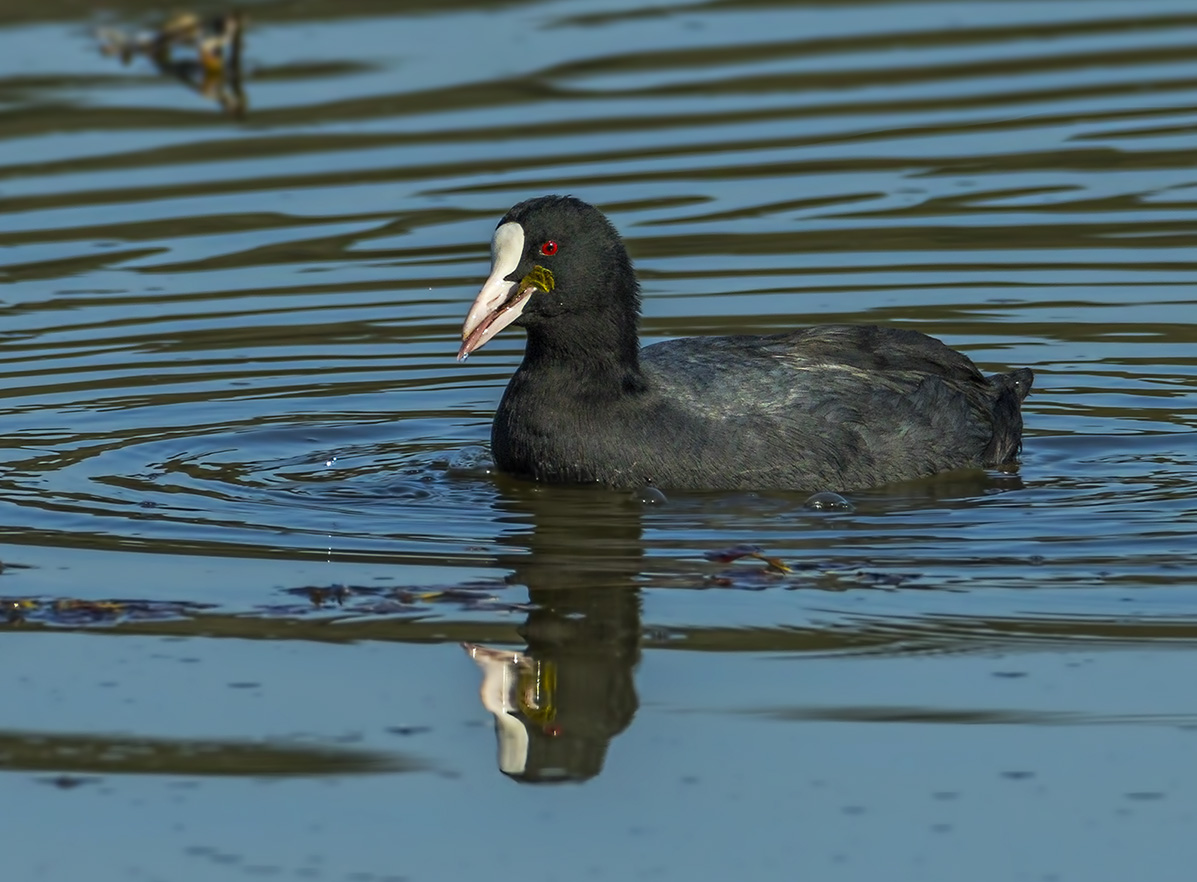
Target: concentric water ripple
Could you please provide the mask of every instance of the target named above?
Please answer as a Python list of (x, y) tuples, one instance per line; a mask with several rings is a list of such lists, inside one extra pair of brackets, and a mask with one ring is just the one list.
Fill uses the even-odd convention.
[[(961, 18), (946, 4), (715, 4), (585, 12), (571, 4), (524, 4), (500, 14), (470, 3), (391, 17), (348, 3), (297, 18), (287, 5), (257, 7), (247, 47), (249, 114), (241, 125), (138, 62), (124, 68), (97, 54), (86, 31), (47, 19), (0, 29), (6, 149), (0, 159), (3, 418), (8, 438), (0, 478), (0, 519), (12, 547), (50, 545), (304, 559), (321, 554), (475, 568), (564, 513), (491, 476), (485, 457), (489, 416), (522, 345), (514, 334), (464, 366), (452, 362), (461, 315), (485, 269), (489, 228), (509, 203), (543, 191), (572, 191), (604, 206), (626, 234), (645, 283), (645, 339), (859, 320), (901, 323), (940, 336), (991, 369), (1030, 365), (1038, 372), (1020, 475), (967, 476), (858, 494), (855, 513), (819, 516), (784, 497), (675, 498), (660, 512), (582, 497), (578, 505), (612, 510), (665, 583), (704, 550), (746, 540), (798, 561), (885, 562), (945, 586), (1184, 584), (1192, 558), (1197, 317), (1192, 136), (1197, 129), (1197, 17), (1185, 2), (1121, 3), (971, 3)], [(470, 65), (451, 63), (432, 37), (448, 26)], [(138, 6), (114, 10), (137, 22)], [(509, 52), (480, 51), (498, 39)]]

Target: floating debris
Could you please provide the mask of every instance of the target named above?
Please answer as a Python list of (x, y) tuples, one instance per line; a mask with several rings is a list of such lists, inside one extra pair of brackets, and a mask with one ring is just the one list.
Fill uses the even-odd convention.
[(704, 553), (704, 557), (712, 561), (723, 563), (730, 563), (743, 558), (751, 558), (764, 562), (769, 570), (782, 574), (790, 574), (793, 570), (779, 558), (764, 556), (761, 546), (751, 545), (737, 545), (723, 550)]
[(324, 587), (308, 587), (289, 589), (285, 589), (285, 593), (306, 597), (316, 609), (334, 604), (341, 607), (350, 595), (350, 590), (344, 584)]
[(704, 558), (719, 563), (732, 563), (744, 559), (760, 560), (766, 567), (742, 568), (733, 568), (717, 574), (706, 577), (706, 586), (742, 590), (759, 591), (775, 586), (794, 570), (779, 558), (765, 555), (760, 545), (742, 544), (719, 550), (704, 552)]
[(242, 84), (242, 66), (243, 38), (246, 22), (243, 13), (233, 12), (211, 17), (202, 17), (190, 11), (173, 15), (155, 31), (130, 34), (113, 28), (102, 28), (97, 32), (101, 53), (117, 57), (126, 65), (139, 55), (148, 58), (161, 73), (176, 78), (205, 98), (216, 101), (230, 115), (241, 119), (247, 107)]
[(215, 605), (184, 601), (114, 600), (88, 600), (72, 598), (0, 598), (0, 609), (4, 610), (8, 625), (32, 623), (66, 626), (110, 625), (119, 622), (190, 618), (205, 610), (215, 609)]
[(730, 563), (746, 556), (760, 553), (763, 550), (761, 546), (741, 544), (717, 551), (712, 551), (704, 552), (703, 556), (708, 560), (723, 563)]
[(335, 585), (331, 586), (311, 586), (283, 589), (283, 593), (303, 598), (309, 602), (303, 606), (291, 604), (263, 606), (258, 609), (273, 615), (300, 616), (332, 611), (338, 619), (361, 616), (375, 616), (424, 614), (435, 605), (452, 605), (463, 611), (526, 611), (532, 608), (529, 604), (507, 601), (498, 595), (510, 588), (505, 582), (493, 580), (467, 583), (455, 586), (391, 587)]
[(19, 597), (0, 597), (0, 625), (76, 628), (99, 626), (115, 627), (150, 622), (218, 620), (222, 623), (262, 621), (347, 621), (386, 618), (413, 620), (428, 618), (436, 606), (448, 606), (460, 611), (494, 613), (527, 612), (537, 608), (534, 603), (509, 601), (502, 595), (511, 593), (507, 582), (496, 580), (476, 580), (459, 585), (416, 587), (389, 587), (340, 585), (311, 586), (283, 589), (281, 593), (302, 599), (298, 602), (266, 602), (236, 613), (222, 612), (219, 604), (184, 601), (161, 601), (138, 599), (99, 599)]
[[(788, 564), (780, 558), (766, 555), (760, 545), (740, 544), (723, 549), (704, 552), (705, 559), (718, 563), (733, 563), (745, 559), (762, 561), (765, 567), (733, 567), (716, 574), (704, 576), (704, 586), (742, 590), (763, 590), (770, 587), (780, 586), (787, 590), (807, 589), (837, 591), (865, 588), (888, 590), (913, 587), (927, 587), (921, 583), (922, 573), (887, 569), (888, 562), (859, 564), (854, 562), (806, 559)], [(692, 587), (676, 582), (670, 587)]]

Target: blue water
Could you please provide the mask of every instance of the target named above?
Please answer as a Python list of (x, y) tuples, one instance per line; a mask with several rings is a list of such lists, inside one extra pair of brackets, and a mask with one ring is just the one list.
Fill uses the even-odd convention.
[[(50, 1), (0, 12), (0, 413), (0, 594), (7, 610), (0, 747), (5, 879), (449, 879), (517, 873), (547, 878), (1188, 880), (1197, 797), (1191, 777), (1197, 552), (1197, 267), (1193, 232), (1197, 14), (1187, 2), (723, 4), (252, 4), (244, 43), (243, 120), (138, 57), (126, 64), (97, 50), (97, 26), (135, 30), (163, 21), (152, 4), (118, 3), (96, 16)], [(830, 320), (892, 323), (936, 335), (987, 369), (1034, 368), (1022, 465), (849, 494), (850, 510), (814, 511), (796, 494), (671, 494), (662, 505), (595, 488), (535, 488), (494, 473), (487, 449), (491, 415), (524, 345), (512, 328), (463, 365), (455, 362), (462, 319), (488, 269), (490, 231), (511, 203), (546, 192), (572, 192), (602, 207), (624, 234), (644, 284), (644, 342), (684, 335), (774, 331)], [(760, 546), (762, 558), (709, 559), (739, 543)]]

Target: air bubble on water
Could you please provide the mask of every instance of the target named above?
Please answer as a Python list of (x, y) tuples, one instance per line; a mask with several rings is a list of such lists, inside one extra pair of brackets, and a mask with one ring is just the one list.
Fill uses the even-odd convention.
[(844, 497), (837, 493), (829, 491), (823, 491), (811, 495), (804, 503), (804, 508), (817, 511), (854, 511), (854, 506)]
[(646, 505), (655, 505), (664, 504), (668, 502), (666, 495), (659, 489), (651, 485), (647, 485), (635, 491), (632, 495), (633, 501)]

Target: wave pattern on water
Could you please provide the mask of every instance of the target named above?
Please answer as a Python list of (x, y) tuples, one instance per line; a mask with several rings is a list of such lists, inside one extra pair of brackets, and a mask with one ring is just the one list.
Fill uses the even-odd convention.
[[(1063, 607), (1077, 587), (1149, 594), (1192, 586), (1197, 410), (1197, 263), (1194, 248), (1197, 17), (1188, 3), (969, 3), (964, 21), (951, 3), (675, 4), (620, 10), (561, 3), (410, 5), (392, 15), (367, 2), (293, 14), (285, 4), (261, 4), (248, 37), (248, 121), (239, 125), (146, 67), (105, 60), (54, 2), (36, 19), (0, 25), (0, 195), (0, 411), (8, 441), (0, 470), (0, 517), (9, 557), (37, 559), (42, 546), (248, 558), (375, 560), (459, 569), (498, 566), (536, 590), (520, 559), (550, 553), (594, 563), (602, 581), (665, 588), (689, 577), (703, 551), (746, 540), (795, 562), (914, 573), (950, 607), (956, 590), (1036, 587)], [(510, 203), (547, 191), (572, 191), (606, 208), (627, 237), (645, 284), (645, 339), (855, 320), (900, 323), (941, 337), (991, 370), (1030, 364), (1037, 373), (1021, 473), (952, 478), (858, 494), (855, 512), (818, 516), (786, 497), (679, 498), (655, 512), (595, 492), (542, 497), (490, 475), (484, 450), (491, 411), (522, 346), (517, 334), (498, 339), (466, 367), (452, 362), (462, 312), (485, 271), (490, 228)], [(612, 537), (600, 543), (587, 533), (596, 511), (612, 519)], [(449, 27), (458, 43), (448, 59), (437, 36)]]

